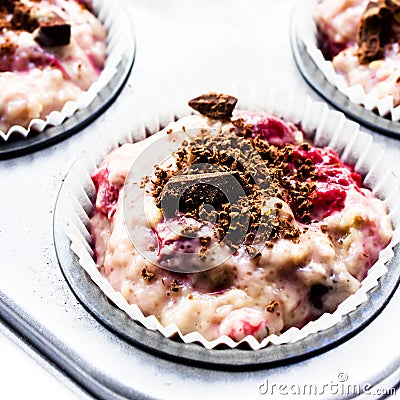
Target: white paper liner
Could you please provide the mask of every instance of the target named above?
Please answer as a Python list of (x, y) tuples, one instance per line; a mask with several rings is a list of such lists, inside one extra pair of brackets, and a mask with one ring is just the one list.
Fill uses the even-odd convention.
[(19, 134), (26, 138), (32, 128), (41, 133), (48, 126), (59, 126), (68, 118), (72, 116), (76, 111), (88, 107), (98, 94), (110, 81), (117, 72), (117, 67), (122, 58), (128, 54), (132, 54), (135, 44), (132, 27), (124, 9), (121, 5), (118, 0), (111, 1), (105, 0), (93, 0), (94, 13), (103, 24), (107, 31), (107, 45), (106, 50), (107, 56), (104, 67), (100, 75), (96, 81), (92, 83), (88, 90), (81, 93), (76, 101), (69, 101), (65, 103), (61, 111), (53, 111), (43, 119), (35, 118), (30, 121), (28, 128), (19, 125), (15, 125), (9, 128), (7, 132), (0, 131), (0, 137), (6, 142), (11, 135)]
[(295, 24), (296, 34), (299, 39), (303, 41), (309, 54), (326, 79), (342, 93), (349, 98), (351, 102), (362, 105), (368, 110), (372, 110), (376, 109), (381, 117), (390, 117), (392, 121), (400, 121), (400, 105), (394, 106), (394, 96), (387, 96), (383, 98), (379, 98), (377, 91), (373, 89), (367, 94), (362, 85), (358, 84), (351, 86), (348, 85), (344, 77), (336, 72), (332, 62), (325, 59), (321, 51), (317, 46), (317, 34), (316, 13), (317, 5), (322, 0), (303, 0), (302, 4), (297, 7), (295, 18)]
[(166, 337), (178, 334), (184, 343), (199, 342), (209, 350), (222, 343), (232, 348), (237, 347), (240, 343), (247, 342), (252, 349), (256, 350), (264, 347), (271, 343), (276, 345), (295, 342), (313, 333), (322, 331), (336, 324), (346, 315), (368, 300), (368, 291), (377, 286), (379, 278), (387, 272), (386, 264), (394, 255), (393, 248), (400, 240), (400, 206), (398, 201), (400, 194), (400, 181), (393, 172), (388, 162), (383, 147), (372, 142), (372, 136), (359, 130), (359, 125), (346, 119), (341, 112), (329, 110), (324, 103), (312, 102), (309, 97), (296, 96), (290, 92), (274, 91), (246, 91), (243, 95), (237, 91), (229, 92), (239, 98), (238, 109), (243, 109), (269, 112), (286, 120), (301, 124), (308, 137), (317, 146), (330, 146), (340, 154), (343, 161), (355, 165), (355, 170), (365, 176), (364, 184), (386, 203), (395, 229), (393, 237), (389, 245), (381, 251), (377, 262), (372, 266), (358, 291), (342, 302), (333, 314), (326, 313), (318, 319), (309, 323), (301, 329), (291, 328), (279, 336), (271, 334), (260, 343), (253, 336), (249, 336), (238, 342), (226, 336), (222, 336), (212, 341), (207, 340), (198, 331), (183, 335), (174, 323), (163, 327), (154, 315), (145, 317), (137, 305), (129, 305), (121, 293), (115, 291), (107, 280), (101, 275), (93, 258), (93, 252), (90, 245), (92, 239), (88, 229), (95, 189), (90, 177), (97, 165), (110, 151), (121, 143), (132, 142), (143, 139), (148, 131), (156, 132), (170, 121), (191, 113), (190, 109), (184, 106), (189, 97), (177, 103), (170, 99), (170, 104), (178, 104), (176, 109), (163, 112), (163, 108), (158, 108), (158, 113), (138, 110), (136, 114), (130, 110), (125, 116), (113, 119), (112, 125), (103, 125), (96, 147), (82, 154), (72, 168), (64, 185), (68, 184), (67, 193), (61, 206), (67, 222), (67, 235), (71, 241), (71, 249), (79, 257), (79, 262), (97, 286), (105, 293), (107, 297), (132, 318), (151, 330), (157, 330)]

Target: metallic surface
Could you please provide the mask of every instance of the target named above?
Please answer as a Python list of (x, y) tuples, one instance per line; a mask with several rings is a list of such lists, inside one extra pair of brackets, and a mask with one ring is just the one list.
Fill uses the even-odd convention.
[[(207, 0), (192, 2), (177, 0), (152, 1), (124, 1), (124, 6), (131, 12), (137, 36), (138, 52), (134, 69), (127, 85), (115, 103), (91, 125), (69, 139), (36, 153), (0, 162), (0, 185), (2, 196), (0, 239), (2, 254), (0, 272), (0, 313), (14, 329), (22, 331), (47, 358), (56, 363), (62, 360), (60, 368), (98, 398), (219, 399), (295, 398), (287, 391), (300, 390), (296, 398), (355, 398), (358, 386), (374, 387), (360, 398), (378, 398), (400, 382), (400, 325), (397, 320), (400, 309), (400, 293), (398, 289), (386, 306), (373, 321), (353, 337), (312, 357), (288, 364), (282, 363), (255, 370), (225, 371), (218, 367), (206, 368), (162, 357), (125, 340), (96, 320), (75, 297), (63, 276), (57, 260), (53, 242), (52, 222), (54, 205), (61, 182), (74, 160), (96, 140), (96, 130), (101, 124), (135, 108), (135, 104), (150, 105), (154, 97), (163, 97), (168, 101), (168, 93), (176, 89), (196, 86), (210, 90), (222, 83), (236, 82), (244, 85), (256, 82), (281, 86), (318, 98), (302, 79), (292, 58), (289, 36), (290, 14), (296, 0), (255, 0), (250, 3), (245, 1)], [(374, 133), (375, 141), (387, 145), (389, 157), (398, 173), (396, 161), (400, 156), (400, 141)], [(318, 390), (318, 396), (310, 396), (311, 384)], [(379, 390), (382, 395), (371, 396)]]

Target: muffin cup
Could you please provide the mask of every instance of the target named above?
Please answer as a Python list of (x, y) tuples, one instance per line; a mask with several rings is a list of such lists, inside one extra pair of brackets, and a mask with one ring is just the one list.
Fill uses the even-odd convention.
[(121, 293), (115, 291), (107, 280), (101, 275), (93, 258), (92, 239), (88, 229), (96, 192), (90, 176), (95, 170), (98, 163), (114, 148), (123, 143), (142, 140), (150, 133), (155, 133), (172, 121), (191, 113), (190, 109), (185, 105), (190, 97), (172, 98), (169, 104), (177, 104), (175, 109), (157, 105), (146, 111), (137, 109), (134, 113), (130, 110), (114, 119), (112, 124), (103, 124), (96, 146), (81, 155), (69, 173), (72, 179), (67, 180), (66, 194), (61, 205), (67, 226), (66, 233), (71, 242), (71, 249), (79, 259), (79, 263), (89, 275), (93, 281), (114, 304), (148, 329), (158, 331), (167, 338), (177, 334), (184, 343), (198, 342), (208, 349), (212, 349), (219, 345), (224, 345), (233, 348), (245, 342), (254, 350), (273, 344), (293, 343), (311, 334), (323, 331), (336, 324), (346, 315), (368, 300), (368, 292), (378, 285), (378, 280), (388, 271), (385, 265), (394, 255), (393, 248), (400, 240), (400, 213), (398, 204), (400, 181), (393, 172), (386, 158), (384, 148), (372, 142), (372, 136), (359, 131), (359, 125), (346, 119), (342, 113), (330, 110), (325, 104), (313, 102), (307, 97), (297, 96), (289, 92), (269, 90), (267, 91), (253, 90), (242, 92), (238, 89), (228, 91), (239, 98), (237, 109), (256, 111), (265, 111), (292, 122), (301, 124), (307, 138), (311, 140), (315, 146), (330, 146), (341, 155), (341, 160), (355, 166), (355, 170), (364, 176), (364, 185), (372, 190), (374, 194), (386, 203), (394, 228), (393, 238), (388, 246), (380, 252), (378, 261), (372, 266), (358, 291), (342, 302), (333, 314), (326, 313), (316, 320), (309, 323), (302, 328), (291, 328), (280, 335), (271, 335), (259, 342), (255, 337), (249, 336), (238, 342), (224, 335), (213, 341), (206, 340), (199, 332), (193, 332), (183, 335), (174, 323), (163, 327), (154, 315), (145, 317), (137, 305), (129, 305)]
[(394, 96), (387, 96), (383, 98), (378, 97), (377, 91), (372, 90), (367, 94), (361, 84), (349, 86), (343, 76), (336, 72), (332, 62), (325, 59), (321, 51), (317, 45), (317, 40), (318, 30), (316, 20), (316, 12), (317, 6), (320, 0), (306, 0), (301, 6), (297, 7), (294, 21), (297, 36), (304, 44), (309, 55), (328, 81), (342, 93), (349, 98), (351, 102), (362, 105), (368, 110), (377, 110), (379, 116), (391, 119), (393, 121), (400, 121), (400, 105), (394, 107)]
[(96, 16), (103, 24), (107, 31), (107, 44), (106, 51), (107, 55), (104, 67), (100, 75), (96, 81), (92, 83), (88, 90), (81, 93), (76, 101), (69, 101), (65, 103), (61, 111), (53, 111), (43, 119), (37, 118), (31, 120), (27, 128), (19, 125), (15, 125), (9, 128), (7, 132), (0, 131), (0, 138), (6, 141), (12, 136), (20, 136), (27, 137), (32, 129), (36, 132), (42, 132), (47, 126), (59, 126), (68, 118), (72, 116), (77, 110), (81, 110), (89, 106), (99, 93), (110, 81), (117, 72), (119, 63), (124, 55), (132, 53), (132, 49), (135, 45), (132, 29), (121, 5), (118, 0), (112, 2), (105, 0), (93, 0), (94, 12)]

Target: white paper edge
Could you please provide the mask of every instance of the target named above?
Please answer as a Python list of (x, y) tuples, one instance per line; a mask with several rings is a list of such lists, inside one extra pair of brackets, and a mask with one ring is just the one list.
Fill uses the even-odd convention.
[(26, 138), (32, 128), (41, 133), (48, 125), (55, 126), (61, 125), (67, 118), (72, 116), (76, 111), (88, 107), (98, 94), (110, 81), (117, 72), (117, 67), (123, 56), (133, 51), (126, 46), (133, 45), (131, 41), (126, 39), (127, 32), (131, 33), (132, 29), (128, 18), (122, 13), (123, 9), (118, 0), (109, 1), (105, 0), (93, 0), (93, 5), (96, 15), (106, 28), (107, 32), (107, 45), (106, 49), (107, 55), (104, 68), (96, 81), (92, 83), (88, 90), (81, 93), (76, 101), (69, 101), (65, 103), (61, 111), (53, 111), (43, 119), (37, 118), (31, 120), (27, 129), (19, 125), (15, 125), (9, 128), (7, 132), (0, 130), (0, 137), (6, 142), (11, 135), (19, 134)]
[[(102, 277), (92, 257), (92, 252), (89, 245), (90, 235), (87, 230), (92, 204), (88, 198), (94, 194), (94, 187), (90, 177), (97, 165), (106, 154), (120, 142), (130, 142), (144, 139), (146, 129), (157, 132), (161, 123), (155, 119), (141, 124), (133, 114), (121, 119), (120, 126), (103, 125), (102, 129), (104, 142), (98, 141), (97, 146), (81, 156), (69, 173), (71, 179), (66, 179), (68, 193), (65, 204), (60, 205), (64, 210), (68, 226), (66, 234), (71, 239), (71, 248), (78, 257), (80, 264), (111, 301), (132, 318), (151, 330), (157, 330), (167, 337), (178, 334), (184, 343), (199, 342), (209, 350), (222, 343), (233, 348), (246, 341), (253, 350), (261, 349), (271, 343), (276, 345), (295, 342), (311, 334), (325, 330), (341, 321), (342, 317), (354, 310), (368, 299), (368, 292), (378, 284), (378, 279), (387, 272), (386, 264), (394, 255), (393, 248), (400, 240), (400, 207), (397, 200), (400, 195), (400, 181), (389, 165), (384, 149), (380, 145), (373, 143), (372, 136), (359, 130), (359, 125), (346, 119), (341, 112), (329, 110), (325, 103), (313, 102), (309, 97), (297, 96), (290, 92), (279, 92), (271, 89), (267, 91), (247, 91), (248, 96), (231, 92), (239, 97), (238, 109), (263, 110), (297, 123), (301, 122), (304, 130), (312, 133), (309, 137), (313, 139), (315, 145), (332, 147), (341, 154), (341, 159), (356, 165), (356, 171), (366, 175), (364, 182), (387, 204), (395, 229), (391, 242), (380, 254), (378, 261), (370, 269), (359, 290), (342, 302), (333, 314), (326, 313), (318, 319), (310, 322), (301, 329), (291, 328), (279, 336), (271, 335), (259, 342), (253, 337), (249, 336), (238, 342), (226, 336), (222, 336), (215, 340), (209, 341), (196, 331), (183, 335), (174, 323), (163, 327), (155, 316), (145, 317), (137, 305), (129, 305), (121, 293), (115, 291), (106, 279)], [(191, 113), (189, 109), (176, 108), (168, 113), (170, 121), (174, 115), (179, 117)], [(115, 136), (110, 137), (110, 132), (115, 132)], [(142, 109), (141, 116), (146, 115)], [(132, 125), (135, 120), (137, 125)]]
[(336, 72), (332, 62), (325, 59), (322, 53), (316, 43), (316, 35), (317, 29), (315, 17), (316, 6), (321, 0), (305, 0), (306, 2), (303, 6), (298, 6), (296, 11), (295, 26), (297, 37), (304, 42), (308, 53), (328, 81), (342, 93), (349, 98), (351, 102), (362, 105), (368, 110), (377, 109), (380, 116), (385, 117), (389, 115), (392, 121), (400, 121), (400, 105), (394, 107), (394, 96), (389, 96), (379, 99), (374, 89), (367, 94), (361, 84), (349, 86), (343, 76)]

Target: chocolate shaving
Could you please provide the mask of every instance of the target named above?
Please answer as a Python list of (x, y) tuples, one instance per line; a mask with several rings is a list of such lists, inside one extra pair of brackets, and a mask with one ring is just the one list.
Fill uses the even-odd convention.
[(249, 245), (245, 247), (250, 258), (255, 259), (256, 259), (262, 256), (261, 252), (253, 246), (249, 246)]
[(200, 260), (205, 261), (207, 258), (208, 252), (208, 248), (209, 244), (211, 241), (211, 237), (207, 236), (203, 237), (198, 238), (200, 239), (201, 246), (199, 250), (198, 251), (198, 256)]
[(149, 282), (154, 279), (155, 275), (155, 274), (149, 271), (145, 268), (143, 268), (141, 272), (141, 277), (147, 282)]
[(0, 45), (0, 57), (7, 56), (12, 56), (15, 52), (17, 48), (17, 45), (11, 42), (9, 38), (6, 38), (4, 42), (1, 44)]
[(175, 279), (170, 283), (169, 288), (170, 290), (174, 292), (178, 292), (180, 287), (179, 286), (179, 280)]
[(229, 119), (232, 115), (234, 109), (238, 100), (235, 97), (223, 94), (219, 94), (211, 92), (195, 98), (189, 101), (188, 105), (203, 115), (211, 118), (224, 120), (225, 119)]
[(396, 23), (395, 17), (400, 11), (400, 1), (396, 0), (379, 0), (369, 2), (366, 9), (362, 15), (360, 22), (358, 26), (357, 40), (359, 48), (357, 55), (361, 64), (368, 63), (383, 57), (383, 49), (385, 45), (391, 43), (395, 38), (394, 27)]
[(12, 27), (15, 30), (24, 30), (30, 33), (36, 29), (38, 25), (37, 20), (31, 15), (31, 11), (29, 7), (25, 4), (21, 2), (17, 1), (13, 3), (13, 7), (12, 11), (13, 17), (11, 21)]
[(266, 311), (272, 313), (276, 310), (275, 309), (279, 306), (279, 302), (277, 301), (270, 301), (268, 305), (266, 307)]
[(327, 233), (329, 229), (328, 225), (324, 224), (322, 224), (320, 225), (320, 229), (323, 233)]
[(31, 14), (31, 8), (24, 3), (20, 1), (6, 1), (0, 3), (0, 28), (3, 29), (22, 30), (26, 31), (30, 33), (36, 29), (38, 25), (36, 20)]

